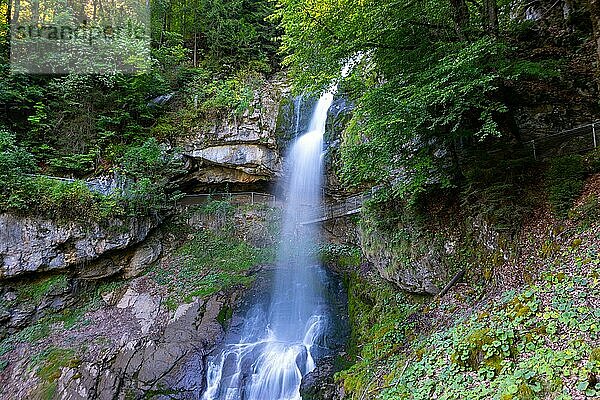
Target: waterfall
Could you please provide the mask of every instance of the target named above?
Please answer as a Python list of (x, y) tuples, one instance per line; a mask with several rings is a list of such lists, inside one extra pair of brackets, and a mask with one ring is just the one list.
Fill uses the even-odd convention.
[(202, 396), (202, 400), (301, 400), (299, 389), (302, 377), (315, 368), (315, 359), (327, 346), (327, 331), (330, 325), (331, 315), (324, 295), (325, 287), (323, 272), (314, 255), (317, 231), (315, 227), (310, 225), (300, 226), (298, 222), (316, 219), (320, 209), (323, 174), (323, 140), (328, 110), (333, 102), (334, 85), (328, 92), (324, 93), (316, 104), (308, 130), (294, 142), (288, 155), (288, 178), (281, 236), (282, 240), (270, 300), (267, 304), (257, 304), (249, 310), (238, 333), (229, 339), (220, 353), (209, 360), (207, 374), (207, 388)]

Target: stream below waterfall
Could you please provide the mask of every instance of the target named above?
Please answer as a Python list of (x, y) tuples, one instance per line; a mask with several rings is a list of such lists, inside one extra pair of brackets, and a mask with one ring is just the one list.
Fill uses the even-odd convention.
[(317, 219), (321, 202), (321, 190), (323, 179), (323, 139), (328, 111), (333, 100), (334, 87), (321, 96), (315, 107), (307, 130), (294, 141), (287, 158), (285, 201), (281, 233), (281, 243), (276, 266), (265, 293), (254, 293), (239, 322), (232, 323), (223, 346), (208, 359), (206, 385), (202, 400), (300, 400), (300, 386), (303, 376), (314, 370), (319, 359), (340, 347), (340, 328), (344, 314), (331, 298), (340, 299), (343, 292), (341, 285), (319, 264), (315, 254), (318, 225), (300, 225), (298, 222)]

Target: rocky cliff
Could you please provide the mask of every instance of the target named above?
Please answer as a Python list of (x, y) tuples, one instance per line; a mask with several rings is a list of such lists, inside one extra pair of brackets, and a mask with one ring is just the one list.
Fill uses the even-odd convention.
[[(103, 278), (121, 271), (126, 263), (115, 264), (107, 260), (110, 253), (131, 247), (143, 241), (160, 222), (157, 218), (147, 217), (112, 219), (104, 225), (96, 223), (85, 224), (80, 222), (68, 221), (61, 222), (31, 217), (24, 217), (4, 213), (0, 217), (0, 279), (15, 278), (25, 275), (51, 271), (70, 269), (79, 276), (87, 278)], [(143, 256), (138, 255), (134, 263), (142, 262)], [(98, 262), (101, 258), (107, 258), (102, 262)]]
[(262, 86), (254, 91), (254, 97), (244, 112), (240, 116), (234, 112), (213, 112), (195, 120), (186, 130), (177, 135), (176, 144), (183, 149), (183, 153), (189, 162), (189, 172), (184, 179), (184, 184), (192, 189), (201, 191), (211, 187), (223, 187), (227, 186), (241, 188), (266, 187), (271, 184), (282, 174), (282, 157), (276, 135), (279, 111), (283, 101), (290, 92), (284, 79), (277, 76), (263, 82)]
[(139, 398), (149, 394), (162, 398), (197, 398), (204, 382), (205, 358), (220, 341), (238, 298), (253, 281), (255, 273), (270, 261), (279, 212), (262, 204), (236, 207), (226, 202), (217, 201), (184, 207), (156, 228), (156, 221), (132, 221), (105, 228), (93, 225), (86, 227), (67, 222), (37, 221), (15, 216), (4, 216), (2, 222), (11, 229), (2, 230), (6, 271), (0, 289), (0, 397), (13, 400), (28, 398), (88, 399)]

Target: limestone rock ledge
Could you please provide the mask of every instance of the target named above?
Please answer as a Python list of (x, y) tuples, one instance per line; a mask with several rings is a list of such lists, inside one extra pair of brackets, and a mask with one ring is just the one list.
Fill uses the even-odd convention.
[(282, 174), (282, 162), (276, 134), (281, 104), (289, 93), (289, 88), (282, 77), (276, 76), (265, 81), (261, 88), (255, 90), (253, 99), (244, 113), (240, 116), (232, 112), (224, 114), (216, 112), (198, 119), (196, 123), (177, 136), (176, 145), (183, 149), (183, 154), (190, 161), (189, 172), (185, 179), (189, 185), (240, 184), (263, 182), (271, 183)]
[[(11, 214), (0, 214), (0, 279), (13, 278), (32, 273), (66, 269), (90, 263), (97, 260), (113, 251), (125, 249), (143, 241), (159, 222), (156, 218), (147, 217), (141, 218), (113, 219), (105, 225), (95, 223), (87, 224), (71, 221), (60, 222), (32, 217), (22, 217)], [(111, 275), (111, 270), (98, 272), (100, 277)], [(93, 273), (89, 277), (95, 277)]]

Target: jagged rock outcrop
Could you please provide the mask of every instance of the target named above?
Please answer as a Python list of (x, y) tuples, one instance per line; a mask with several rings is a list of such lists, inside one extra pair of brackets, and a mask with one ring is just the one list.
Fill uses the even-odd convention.
[(301, 383), (300, 392), (303, 400), (340, 400), (344, 398), (344, 392), (343, 387), (335, 382), (334, 377), (335, 369), (333, 357), (328, 357), (320, 361), (320, 362), (316, 369), (304, 376)]
[(281, 159), (277, 150), (261, 144), (244, 144), (220, 145), (191, 151), (188, 155), (192, 157), (199, 166), (199, 170), (195, 172), (187, 179), (196, 179), (205, 183), (248, 183), (260, 181), (270, 181), (281, 173)]
[[(122, 340), (123, 345), (109, 351), (100, 359), (93, 359), (75, 368), (64, 369), (58, 381), (58, 396), (64, 399), (117, 398), (126, 394), (141, 396), (149, 392), (169, 394), (169, 398), (194, 398), (201, 389), (204, 366), (203, 358), (222, 337), (224, 331), (216, 319), (225, 301), (217, 296), (206, 301), (196, 300), (189, 304), (181, 305), (162, 327), (156, 326), (159, 313), (158, 304), (160, 300), (149, 295), (128, 291), (117, 306), (127, 309), (134, 315), (140, 324), (142, 333), (147, 333), (152, 329), (159, 331), (153, 336), (129, 339), (124, 336)], [(87, 397), (81, 397), (79, 393), (86, 393)]]
[[(90, 316), (95, 322), (88, 328), (77, 332), (76, 340), (85, 340), (86, 345), (76, 354), (64, 353), (69, 360), (62, 358), (51, 381), (46, 381), (44, 376), (31, 369), (26, 357), (21, 358), (15, 353), (15, 359), (0, 376), (0, 382), (4, 382), (0, 395), (3, 399), (12, 400), (43, 397), (44, 393), (53, 393), (52, 398), (76, 400), (130, 398), (141, 398), (150, 393), (160, 398), (164, 395), (171, 399), (196, 399), (202, 387), (204, 372), (204, 358), (222, 338), (224, 333), (219, 318), (222, 308), (236, 300), (236, 295), (217, 294), (205, 300), (195, 299), (189, 303), (183, 304), (173, 311), (169, 311), (156, 285), (144, 276), (134, 280), (126, 286), (103, 295), (104, 305)], [(97, 340), (98, 326), (102, 328), (102, 340)], [(17, 353), (29, 351), (23, 347), (15, 349)], [(27, 385), (19, 384), (27, 381)]]
[(78, 266), (83, 266), (77, 272), (86, 278), (104, 277), (120, 271), (120, 266), (114, 271), (114, 266), (105, 265), (100, 267), (91, 263), (115, 251), (125, 249), (143, 241), (158, 223), (157, 219), (149, 217), (114, 219), (105, 225), (94, 223), (85, 224), (73, 221), (55, 221), (30, 217), (22, 217), (11, 214), (0, 214), (0, 279), (15, 278), (25, 274), (67, 269)]
[(282, 163), (276, 133), (279, 111), (282, 101), (290, 93), (285, 82), (281, 77), (277, 76), (266, 81), (262, 87), (255, 91), (253, 100), (242, 115), (215, 113), (198, 121), (196, 125), (177, 137), (177, 145), (183, 149), (183, 154), (191, 160), (190, 172), (184, 180), (190, 184), (210, 184), (272, 182), (282, 173)]
[[(385, 235), (375, 230), (361, 230), (361, 245), (365, 257), (375, 268), (381, 277), (396, 284), (400, 288), (408, 292), (430, 294), (437, 294), (448, 274), (447, 267), (443, 260), (445, 250), (437, 247), (430, 243), (413, 243), (407, 242), (405, 248), (398, 248), (400, 244), (394, 245)], [(425, 245), (427, 249), (423, 250)]]

